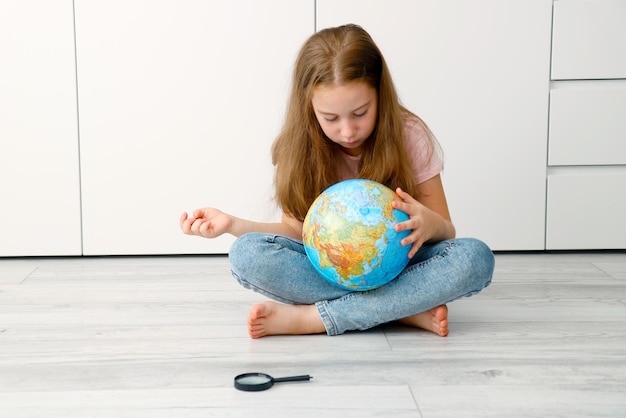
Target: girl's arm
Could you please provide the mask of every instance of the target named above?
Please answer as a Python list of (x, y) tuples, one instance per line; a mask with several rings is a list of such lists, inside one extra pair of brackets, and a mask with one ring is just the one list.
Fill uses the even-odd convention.
[(302, 239), (302, 223), (293, 218), (283, 215), (281, 222), (271, 223), (256, 222), (233, 216), (214, 208), (203, 208), (194, 210), (192, 214), (183, 213), (180, 218), (180, 226), (182, 231), (186, 234), (191, 235), (195, 235), (207, 238), (215, 238), (223, 234), (227, 233), (238, 237), (249, 232), (256, 232), (267, 233), (286, 236), (297, 239)]
[(259, 232), (285, 236), (300, 240), (302, 239), (302, 233), (303, 223), (295, 219), (283, 214), (280, 223), (264, 223), (247, 220), (231, 216), (233, 221), (233, 225), (230, 233), (236, 237), (248, 232)]

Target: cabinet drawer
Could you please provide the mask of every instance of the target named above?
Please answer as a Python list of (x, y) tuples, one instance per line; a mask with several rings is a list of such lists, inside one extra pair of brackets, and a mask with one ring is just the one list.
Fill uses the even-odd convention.
[(622, 0), (576, 0), (560, 1), (556, 0), (554, 4), (553, 30), (552, 67), (552, 79), (556, 80), (567, 79), (593, 79), (626, 78), (626, 1)]
[(560, 88), (551, 90), (550, 98), (549, 165), (609, 165), (626, 164), (626, 121), (624, 117), (626, 110), (626, 83), (620, 87), (602, 88)]
[(584, 174), (557, 174), (548, 176), (547, 222), (546, 239), (546, 249), (551, 250), (586, 249), (626, 249), (626, 171), (620, 167), (608, 172)]

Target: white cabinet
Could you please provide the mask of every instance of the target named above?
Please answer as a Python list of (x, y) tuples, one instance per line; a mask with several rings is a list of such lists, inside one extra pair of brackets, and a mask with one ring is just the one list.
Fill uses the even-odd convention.
[(555, 0), (554, 5), (552, 71), (552, 79), (556, 80), (569, 79), (603, 79), (626, 78), (626, 0)]
[(314, 30), (314, 1), (270, 0), (261, 2), (224, 0), (216, 1), (195, 0), (155, 2), (150, 0), (93, 2), (76, 0), (78, 83), (80, 110), (84, 254), (226, 253), (232, 241), (230, 236), (209, 240), (182, 235), (178, 225), (180, 213), (202, 206), (213, 206), (242, 217), (260, 220), (274, 220), (278, 213), (273, 203), (273, 169), (269, 150), (283, 119), (293, 62), (300, 46)]
[(546, 248), (552, 250), (589, 249), (626, 249), (624, 215), (626, 211), (626, 171), (612, 166), (603, 169), (587, 170), (557, 170), (548, 177), (548, 199)]
[(626, 86), (626, 82), (620, 81), (562, 83), (555, 85), (551, 92), (550, 103), (549, 158), (549, 165), (554, 166), (579, 165), (613, 165), (626, 164)]
[(0, 2), (0, 197), (0, 256), (81, 255), (81, 228), (75, 68), (72, 1), (44, 0), (9, 0)]
[(550, 45), (552, 0), (524, 0), (503, 2), (499, 0), (471, 1), (408, 0), (391, 2), (354, 0), (350, 1), (317, 0), (317, 28), (335, 26), (350, 22), (360, 24), (370, 33), (381, 49), (391, 70), (399, 95), (408, 108), (424, 118), (440, 141), (446, 155), (443, 179), (452, 215), (459, 236), (472, 236), (485, 240), (494, 250), (540, 250), (544, 248), (545, 225), (546, 151), (548, 116)]
[(590, 0), (555, 1), (552, 58), (552, 84), (551, 88), (547, 208), (546, 249), (553, 250), (588, 249), (622, 249), (626, 248), (626, 162), (626, 123), (623, 118), (626, 106), (626, 4), (623, 0)]

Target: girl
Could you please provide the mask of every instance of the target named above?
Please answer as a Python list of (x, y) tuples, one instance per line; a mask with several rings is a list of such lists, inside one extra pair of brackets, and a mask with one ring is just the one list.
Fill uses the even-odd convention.
[[(435, 139), (423, 121), (400, 104), (383, 56), (367, 32), (355, 24), (321, 30), (306, 41), (297, 57), (285, 125), (272, 147), (276, 199), (283, 213), (281, 223), (262, 223), (241, 219), (212, 208), (196, 209), (192, 215), (182, 214), (180, 224), (184, 233), (213, 239), (227, 232), (237, 237), (229, 253), (233, 276), (244, 286), (279, 302), (268, 301), (252, 306), (248, 319), (249, 334), (253, 338), (279, 334), (305, 334), (324, 333), (337, 335), (349, 330), (362, 330), (393, 321), (428, 330), (442, 336), (448, 335), (447, 302), (479, 292), (490, 283), (494, 265), (494, 256), (485, 244), (475, 239), (456, 239), (440, 176), (443, 166)], [(396, 230), (412, 230), (401, 244), (411, 246), (408, 265), (398, 277), (380, 288), (363, 292), (348, 291), (332, 285), (318, 275), (308, 260), (302, 242), (303, 221), (310, 205), (323, 190), (337, 182), (352, 178), (366, 178), (380, 182), (395, 190), (402, 202), (394, 202), (394, 207), (408, 214), (411, 219), (396, 225)]]

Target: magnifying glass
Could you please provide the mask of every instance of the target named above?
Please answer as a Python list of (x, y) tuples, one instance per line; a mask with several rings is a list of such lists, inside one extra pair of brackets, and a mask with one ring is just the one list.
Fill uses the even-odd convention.
[(309, 381), (313, 377), (308, 375), (304, 375), (276, 378), (264, 373), (247, 373), (236, 376), (234, 379), (234, 385), (236, 389), (244, 391), (260, 391), (269, 389), (276, 383), (284, 382), (305, 381)]

